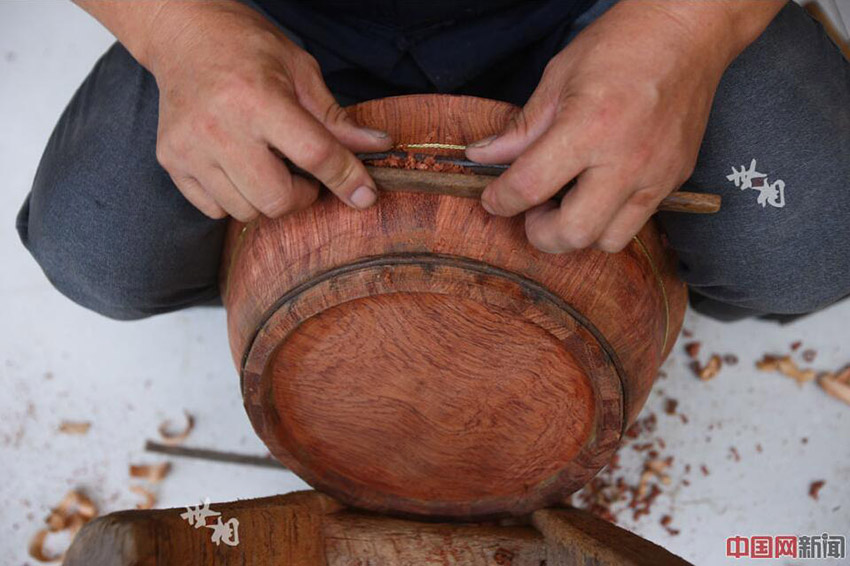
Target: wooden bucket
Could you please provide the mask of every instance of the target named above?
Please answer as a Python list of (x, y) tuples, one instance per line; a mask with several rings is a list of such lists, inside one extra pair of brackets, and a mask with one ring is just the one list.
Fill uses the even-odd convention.
[[(525, 513), (556, 503), (585, 484), (609, 461), (626, 427), (635, 419), (681, 328), (687, 291), (674, 274), (674, 259), (651, 221), (621, 254), (589, 250), (563, 255), (542, 254), (527, 243), (522, 218), (491, 217), (475, 199), (411, 192), (383, 192), (375, 206), (363, 212), (348, 208), (326, 191), (311, 208), (283, 218), (230, 224), (223, 260), (222, 287), (232, 353), (240, 375), (245, 406), (255, 430), (275, 456), (311, 485), (350, 505), (391, 513), (466, 518)], [(516, 108), (505, 103), (469, 97), (418, 95), (370, 101), (348, 109), (352, 117), (363, 125), (388, 131), (397, 143), (464, 145), (502, 130)]]

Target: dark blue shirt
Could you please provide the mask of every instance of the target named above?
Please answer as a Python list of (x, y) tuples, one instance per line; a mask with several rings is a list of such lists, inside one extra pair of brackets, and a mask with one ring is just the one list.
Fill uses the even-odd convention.
[(572, 23), (595, 0), (539, 0), (535, 1), (501, 0), (480, 1), (468, 0), (371, 0), (352, 2), (337, 0), (255, 0), (268, 14), (299, 36), (320, 64), (328, 86), (344, 99), (355, 101), (397, 94), (420, 92), (438, 92), (475, 94), (522, 104), (533, 90), (546, 64), (563, 46)]

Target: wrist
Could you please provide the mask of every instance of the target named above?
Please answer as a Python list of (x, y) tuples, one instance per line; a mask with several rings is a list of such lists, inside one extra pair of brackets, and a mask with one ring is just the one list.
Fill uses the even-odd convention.
[(757, 39), (787, 2), (787, 0), (634, 0), (622, 0), (613, 8), (631, 11), (633, 16), (637, 14), (657, 21), (658, 27), (667, 28), (678, 36), (677, 43), (693, 46), (701, 55), (704, 63), (713, 62), (721, 73), (748, 45)]

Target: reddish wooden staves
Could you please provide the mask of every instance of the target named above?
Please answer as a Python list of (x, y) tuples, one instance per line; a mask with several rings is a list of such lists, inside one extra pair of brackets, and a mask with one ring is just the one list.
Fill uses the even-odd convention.
[[(566, 255), (545, 255), (528, 244), (521, 219), (489, 216), (476, 200), (445, 195), (399, 192), (382, 194), (377, 204), (365, 212), (350, 209), (326, 193), (309, 209), (281, 219), (230, 224), (223, 261), (222, 286), (232, 352), (241, 377), (245, 407), (258, 434), (277, 458), (315, 487), (351, 505), (390, 512), (459, 518), (524, 513), (557, 502), (586, 483), (611, 457), (625, 428), (635, 419), (682, 325), (686, 288), (674, 275), (674, 260), (651, 222), (622, 253), (610, 255), (592, 249)], [(507, 104), (469, 97), (421, 95), (366, 102), (348, 110), (361, 125), (387, 130), (396, 142), (464, 145), (503, 129), (515, 108)], [(456, 156), (458, 150), (430, 150)]]

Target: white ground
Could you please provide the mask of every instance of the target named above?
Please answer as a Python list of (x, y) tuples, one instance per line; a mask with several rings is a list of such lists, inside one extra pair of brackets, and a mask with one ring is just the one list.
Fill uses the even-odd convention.
[[(157, 425), (165, 418), (179, 418), (185, 408), (198, 418), (190, 444), (264, 455), (244, 413), (226, 342), (223, 311), (213, 309), (195, 310), (136, 323), (114, 323), (77, 307), (54, 291), (16, 238), (14, 216), (29, 187), (43, 147), (62, 108), (99, 54), (112, 42), (109, 35), (68, 2), (0, 2), (0, 171), (4, 172), (0, 201), (0, 458), (4, 480), (0, 484), (0, 563), (19, 566), (29, 562), (25, 547), (48, 511), (70, 487), (86, 489), (105, 512), (133, 507), (138, 498), (128, 490), (127, 464), (161, 460), (141, 450), (145, 438), (155, 438)], [(689, 313), (686, 325), (703, 344), (703, 351), (734, 352), (741, 362), (706, 384), (690, 375), (680, 342), (646, 410), (659, 414), (659, 433), (676, 459), (673, 486), (660, 497), (651, 515), (626, 526), (698, 564), (724, 564), (725, 538), (735, 534), (850, 534), (850, 407), (824, 395), (813, 383), (799, 389), (790, 379), (755, 371), (752, 364), (765, 352), (785, 353), (793, 340), (818, 350), (815, 368), (832, 370), (849, 362), (848, 331), (850, 301), (787, 326), (751, 321), (724, 325)], [(158, 490), (160, 507), (182, 506), (208, 495), (214, 502), (260, 496), (306, 487), (288, 472), (175, 459), (173, 472)], [(62, 419), (93, 421), (87, 436), (61, 435), (55, 430)], [(663, 414), (664, 397), (675, 397), (690, 423)], [(817, 478), (827, 480), (818, 502), (808, 496), (809, 483)], [(669, 512), (680, 536), (668, 536), (657, 520)], [(850, 1), (837, 0), (850, 23)], [(742, 455), (739, 463), (730, 458), (733, 445)], [(702, 463), (712, 471), (707, 477), (697, 471)], [(695, 469), (687, 476), (682, 471), (688, 462)], [(688, 476), (691, 486), (674, 487)], [(637, 474), (637, 461), (626, 464)]]

